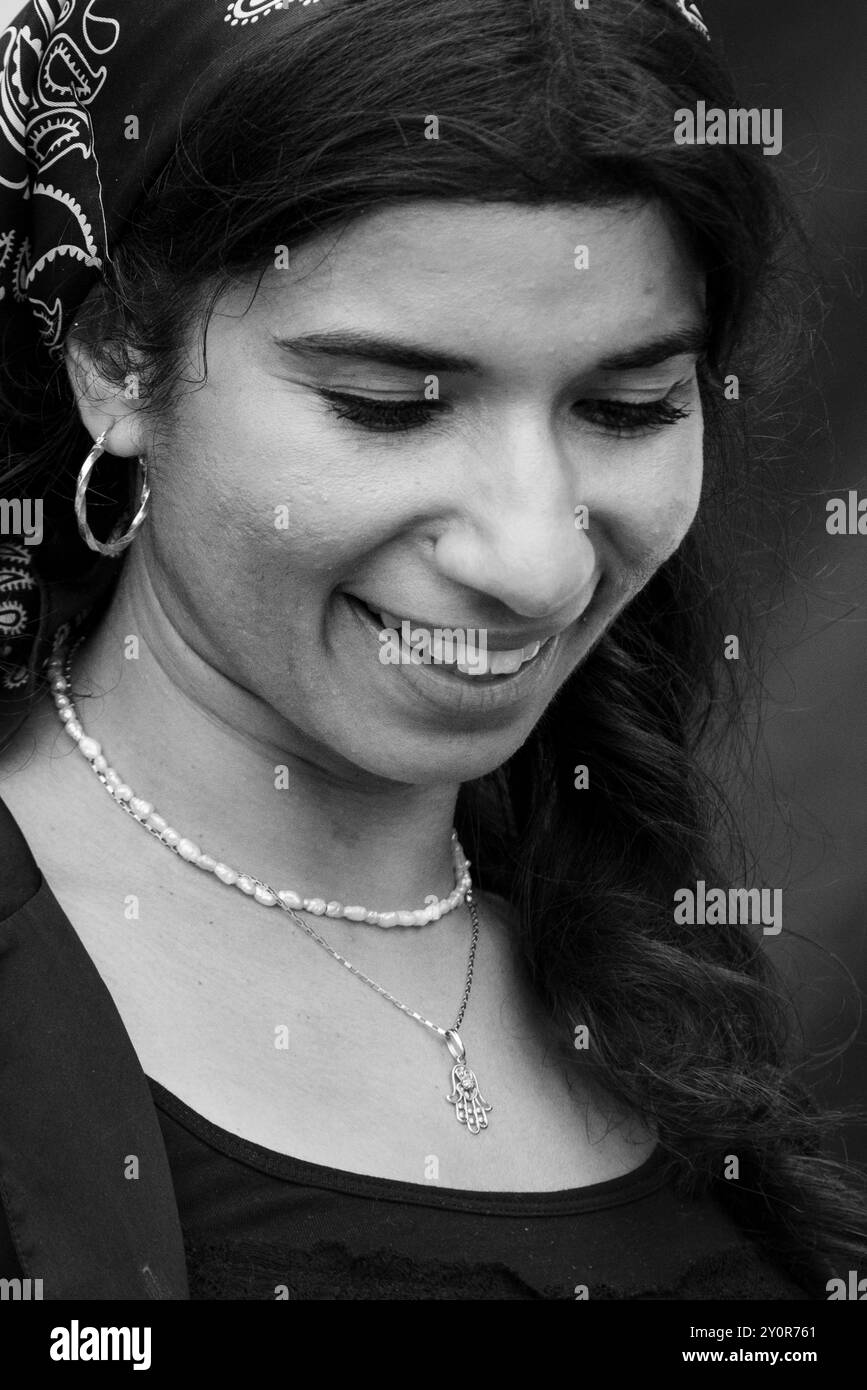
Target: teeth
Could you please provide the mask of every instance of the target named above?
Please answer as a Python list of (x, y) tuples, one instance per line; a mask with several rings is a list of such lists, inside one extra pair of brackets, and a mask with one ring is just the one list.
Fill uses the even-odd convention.
[[(521, 666), (537, 656), (542, 645), (541, 641), (537, 641), (524, 648), (505, 651), (476, 650), (472, 664), (468, 661), (442, 662), (464, 675), (468, 676), (513, 674), (519, 670)], [(383, 628), (389, 628), (401, 632), (403, 619), (398, 616), (381, 610), (378, 615)]]
[(489, 673), (493, 675), (511, 674), (519, 670), (523, 660), (523, 651), (519, 649), (510, 651), (496, 651), (488, 653), (488, 665)]
[(463, 662), (457, 662), (457, 669), (463, 674), (471, 676), (487, 674), (498, 675), (515, 673), (525, 663), (535, 658), (541, 647), (541, 642), (535, 642), (526, 648), (507, 651), (488, 651), (479, 664), (473, 665)]

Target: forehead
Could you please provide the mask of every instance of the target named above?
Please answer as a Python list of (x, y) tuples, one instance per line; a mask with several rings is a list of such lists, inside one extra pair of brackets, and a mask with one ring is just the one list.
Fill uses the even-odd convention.
[(269, 268), (252, 308), (259, 325), (276, 334), (351, 328), (394, 333), (478, 356), (480, 360), (543, 359), (568, 351), (572, 360), (595, 349), (616, 350), (671, 328), (702, 321), (705, 280), (675, 222), (660, 203), (635, 202), (603, 208), (559, 204), (530, 208), (507, 203), (473, 204), (420, 200), (372, 211), (291, 251), (288, 269)]

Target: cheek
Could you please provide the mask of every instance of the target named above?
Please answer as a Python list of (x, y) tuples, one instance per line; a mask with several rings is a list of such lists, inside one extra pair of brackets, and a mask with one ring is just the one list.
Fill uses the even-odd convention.
[(239, 403), (239, 411), (211, 411), (202, 396), (163, 437), (155, 460), (151, 521), (154, 555), (168, 579), (169, 588), (199, 602), (208, 594), (228, 610), (243, 609), (248, 623), (252, 615), (271, 606), (305, 602), (343, 577), (364, 550), (385, 510), (375, 481), (346, 450), (339, 451), (329, 430), (303, 410), (251, 414)]
[(703, 475), (701, 433), (681, 442), (676, 449), (666, 449), (643, 473), (640, 485), (636, 484), (625, 504), (628, 512), (626, 528), (634, 581), (630, 586), (633, 593), (643, 586), (663, 563), (676, 551), (693, 523), (699, 507)]
[(660, 563), (665, 559), (679, 546), (695, 519), (700, 501), (702, 481), (702, 470), (700, 464), (697, 468), (679, 473), (675, 487), (660, 493), (655, 505), (649, 511), (646, 521), (646, 534), (653, 546), (653, 552), (660, 557)]
[(389, 470), (340, 425), (311, 391), (270, 380), (263, 387), (252, 374), (244, 379), (241, 365), (234, 376), (224, 367), (226, 386), (209, 397), (204, 390), (191, 400), (189, 412), (179, 426), (178, 446), (182, 456), (209, 474), (213, 507), (223, 515), (237, 507), (251, 519), (272, 527), (277, 507), (289, 515), (289, 534), (311, 552), (331, 544), (352, 543), (352, 533), (368, 529), (368, 522), (384, 514), (390, 497)]

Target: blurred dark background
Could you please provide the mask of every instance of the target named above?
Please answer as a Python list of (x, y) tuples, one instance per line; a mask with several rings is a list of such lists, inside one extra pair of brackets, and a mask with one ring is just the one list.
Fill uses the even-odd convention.
[[(867, 992), (867, 536), (828, 536), (825, 501), (853, 489), (867, 498), (867, 319), (861, 282), (867, 233), (867, 5), (839, 0), (699, 0), (714, 42), (720, 43), (739, 83), (741, 105), (783, 109), (783, 148), (778, 169), (795, 190), (818, 252), (831, 307), (805, 401), (806, 423), (785, 446), (792, 482), (803, 497), (793, 534), (794, 570), (786, 601), (775, 615), (767, 686), (770, 698), (764, 721), (765, 770), (756, 780), (751, 822), (760, 856), (761, 882), (784, 887), (784, 927), (780, 937), (765, 937), (766, 947), (789, 977), (815, 1053), (830, 1052), (858, 1027), (859, 989)], [(867, 1027), (863, 1023), (843, 1057), (825, 1063), (819, 1087), (822, 1101), (833, 1106), (867, 1106)], [(848, 1157), (867, 1167), (867, 1130), (853, 1123), (845, 1127)]]

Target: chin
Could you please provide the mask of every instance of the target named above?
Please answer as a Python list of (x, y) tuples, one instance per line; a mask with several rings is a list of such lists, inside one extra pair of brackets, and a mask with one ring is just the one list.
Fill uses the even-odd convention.
[(406, 730), (394, 730), (394, 736), (383, 743), (378, 730), (375, 744), (371, 742), (352, 761), (360, 775), (415, 787), (454, 786), (484, 777), (504, 764), (517, 751), (531, 731), (522, 729), (518, 734), (513, 731), (509, 738), (491, 736), (480, 740), (478, 734), (464, 735), (459, 734), (432, 736), (408, 735)]

